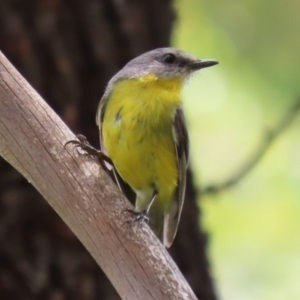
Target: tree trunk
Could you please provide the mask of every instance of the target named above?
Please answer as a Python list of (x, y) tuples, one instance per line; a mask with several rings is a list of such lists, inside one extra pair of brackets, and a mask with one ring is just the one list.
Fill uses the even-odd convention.
[[(146, 0), (140, 1), (87, 0), (83, 1), (59, 0), (1, 0), (0, 5), (0, 48), (25, 77), (48, 102), (73, 130), (84, 134), (93, 145), (99, 145), (98, 130), (95, 124), (95, 111), (107, 82), (128, 60), (141, 53), (154, 48), (168, 46), (174, 15), (171, 1)], [(0, 160), (0, 299), (11, 299), (120, 299), (114, 289), (94, 261), (69, 229), (34, 189), (18, 173), (2, 160)], [(215, 296), (206, 254), (206, 236), (198, 226), (199, 211), (196, 204), (197, 194), (189, 174), (186, 202), (176, 242), (171, 249), (171, 253), (199, 299), (212, 300)]]

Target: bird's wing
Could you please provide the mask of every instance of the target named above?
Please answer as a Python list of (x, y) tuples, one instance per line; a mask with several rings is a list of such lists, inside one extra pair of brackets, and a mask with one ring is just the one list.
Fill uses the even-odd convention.
[(180, 218), (184, 201), (185, 196), (186, 182), (186, 171), (188, 163), (189, 143), (188, 135), (184, 116), (183, 112), (181, 108), (176, 110), (174, 119), (173, 130), (173, 134), (174, 138), (177, 157), (178, 169), (178, 178), (177, 189), (173, 200), (169, 209), (165, 215), (164, 225), (163, 242), (166, 247), (170, 247), (175, 237), (177, 231)]
[[(100, 149), (105, 155), (109, 155), (108, 154), (103, 142), (102, 131), (102, 125), (106, 107), (109, 97), (109, 93), (106, 93), (101, 99), (97, 109), (96, 120), (96, 124), (98, 125), (100, 136)], [(121, 191), (123, 191), (122, 185), (120, 181), (121, 179), (116, 170), (114, 166), (108, 163), (104, 162), (107, 168), (112, 174), (109, 174), (114, 178), (116, 183)]]
[[(128, 184), (122, 179), (120, 175), (117, 171), (114, 165), (109, 164), (105, 163), (109, 172), (110, 177), (114, 180), (117, 185), (122, 193), (126, 196), (129, 201), (134, 205), (135, 198), (135, 194), (134, 192)], [(100, 148), (103, 153), (107, 155), (108, 155), (107, 151), (104, 145), (103, 138), (102, 129), (102, 125), (106, 108), (106, 106), (110, 96), (110, 89), (108, 88), (99, 103), (96, 116), (96, 124), (97, 124), (99, 128), (100, 138)]]
[[(96, 120), (96, 124), (97, 124), (99, 128), (100, 138), (100, 149), (103, 153), (107, 155), (107, 152), (104, 146), (102, 134), (102, 125), (105, 111), (106, 105), (108, 101), (109, 95), (105, 95), (104, 93), (104, 95), (100, 101), (100, 102), (97, 109)], [(107, 163), (105, 163), (108, 169), (111, 170), (112, 168), (112, 166)]]

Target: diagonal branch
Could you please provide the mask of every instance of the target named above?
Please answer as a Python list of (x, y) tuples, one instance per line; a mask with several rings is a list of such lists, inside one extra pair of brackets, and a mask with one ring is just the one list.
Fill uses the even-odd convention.
[(282, 117), (274, 127), (265, 132), (264, 136), (260, 144), (253, 154), (248, 159), (241, 168), (234, 173), (230, 178), (226, 180), (222, 183), (208, 186), (202, 189), (200, 192), (202, 195), (207, 194), (215, 194), (232, 187), (244, 178), (260, 161), (272, 144), (289, 126), (294, 120), (298, 114), (300, 110), (300, 98), (288, 108), (288, 109)]
[(74, 152), (71, 147), (64, 148), (64, 144), (75, 137), (62, 121), (14, 68), (0, 52), (0, 155), (18, 170), (44, 197), (77, 236), (109, 278), (123, 299), (197, 299), (167, 252), (145, 223), (122, 226), (128, 217), (123, 211), (129, 208), (129, 203), (121, 194), (105, 172), (93, 159), (85, 156), (75, 157)]

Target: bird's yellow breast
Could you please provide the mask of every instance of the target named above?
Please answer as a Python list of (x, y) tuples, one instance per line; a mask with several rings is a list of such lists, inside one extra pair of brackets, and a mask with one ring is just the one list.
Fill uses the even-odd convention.
[(172, 198), (177, 184), (178, 174), (176, 152), (173, 131), (173, 121), (175, 110), (181, 105), (180, 92), (182, 83), (180, 78), (164, 79), (160, 79), (151, 74), (149, 74), (138, 79), (126, 79), (116, 83), (106, 104), (102, 127), (102, 132), (104, 145), (117, 170), (123, 179), (135, 190), (137, 194), (141, 193), (148, 194), (151, 198), (153, 189), (157, 189), (159, 194), (157, 199), (154, 204), (157, 206), (166, 206)]

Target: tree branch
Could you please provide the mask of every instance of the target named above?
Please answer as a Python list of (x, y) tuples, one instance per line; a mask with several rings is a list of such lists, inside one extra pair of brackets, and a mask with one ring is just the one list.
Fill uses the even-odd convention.
[(129, 208), (129, 203), (121, 194), (108, 176), (93, 159), (87, 156), (75, 156), (71, 145), (64, 149), (64, 144), (75, 137), (62, 121), (14, 68), (0, 52), (0, 154), (24, 176), (44, 197), (77, 236), (106, 274), (123, 299), (197, 299), (167, 252), (145, 223), (123, 225), (129, 215), (121, 212)]
[(208, 194), (215, 194), (232, 187), (244, 178), (260, 161), (272, 144), (289, 126), (299, 113), (300, 107), (300, 98), (293, 103), (274, 127), (265, 132), (264, 136), (259, 146), (255, 151), (242, 166), (239, 170), (238, 170), (227, 180), (220, 184), (210, 185), (200, 190), (201, 195)]

